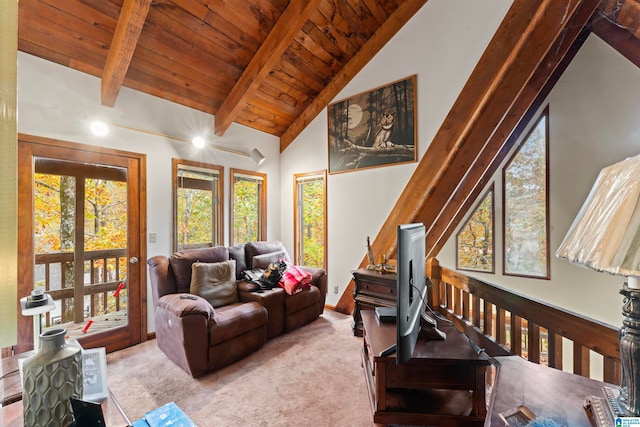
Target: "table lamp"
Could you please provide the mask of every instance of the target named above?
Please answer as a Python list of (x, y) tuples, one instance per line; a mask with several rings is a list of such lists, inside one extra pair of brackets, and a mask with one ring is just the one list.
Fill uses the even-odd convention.
[(620, 331), (620, 353), (622, 368), (622, 381), (620, 389), (619, 402), (620, 406), (634, 416), (640, 416), (640, 155), (624, 160), (601, 170), (593, 187), (555, 255), (566, 259), (573, 263), (599, 271), (628, 277), (620, 292), (623, 296), (623, 325)]
[(27, 316), (33, 316), (33, 329), (34, 351), (38, 352), (40, 341), (40, 336), (42, 332), (42, 314), (49, 312), (55, 309), (55, 304), (53, 299), (50, 295), (45, 293), (43, 288), (38, 288), (33, 290), (29, 296), (21, 298), (20, 301), (22, 315)]

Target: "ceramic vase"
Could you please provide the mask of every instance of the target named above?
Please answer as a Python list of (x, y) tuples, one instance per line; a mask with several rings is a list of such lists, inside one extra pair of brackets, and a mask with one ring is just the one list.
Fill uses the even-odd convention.
[(25, 359), (22, 366), (23, 376), (23, 393), (24, 425), (31, 427), (67, 427), (74, 421), (70, 401), (71, 397), (82, 399), (83, 388), (81, 347), (77, 344), (67, 343), (65, 339), (66, 329), (53, 329), (40, 334), (40, 349), (33, 355)]

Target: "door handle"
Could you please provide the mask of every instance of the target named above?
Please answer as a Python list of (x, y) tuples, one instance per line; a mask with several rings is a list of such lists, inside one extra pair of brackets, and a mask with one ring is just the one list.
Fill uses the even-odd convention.
[(132, 264), (137, 264), (139, 261), (137, 257), (132, 257), (129, 259), (129, 263)]

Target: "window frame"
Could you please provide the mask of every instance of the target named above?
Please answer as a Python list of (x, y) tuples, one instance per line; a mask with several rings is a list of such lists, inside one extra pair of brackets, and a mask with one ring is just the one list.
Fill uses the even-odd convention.
[[(224, 168), (223, 166), (181, 159), (173, 158), (172, 161), (172, 211), (173, 221), (172, 244), (174, 252), (181, 250), (178, 241), (178, 174), (180, 166), (184, 166), (187, 171), (190, 167), (193, 170), (201, 169), (205, 171), (215, 171), (218, 175), (218, 196), (217, 207), (212, 207), (213, 216), (212, 221), (212, 227), (211, 246), (219, 246), (224, 244)], [(187, 248), (201, 247), (205, 247), (198, 245), (191, 245)], [(214, 199), (216, 194), (213, 194)]]
[(312, 181), (321, 180), (323, 184), (323, 219), (324, 227), (323, 246), (324, 250), (322, 267), (326, 272), (327, 260), (327, 185), (327, 169), (318, 171), (296, 174), (293, 175), (293, 192), (294, 240), (294, 262), (299, 265), (303, 265), (303, 261), (301, 258), (303, 255), (302, 247), (303, 241), (300, 240), (301, 230), (299, 229), (301, 225), (300, 215), (301, 211), (299, 205), (299, 186), (302, 181)]
[[(495, 229), (495, 185), (493, 182), (477, 201), (472, 210), (471, 213), (456, 234), (456, 270), (471, 271), (484, 273), (495, 274), (495, 260), (496, 256), (495, 245), (496, 240)], [(466, 267), (461, 267), (459, 257), (459, 238), (461, 233), (471, 220), (478, 210), (483, 202), (490, 194), (491, 198), (491, 211), (490, 215), (491, 219), (491, 237), (492, 237), (490, 246), (492, 255), (491, 260), (491, 266), (490, 270), (477, 269)]]
[(233, 246), (237, 244), (247, 243), (245, 242), (234, 242), (234, 234), (235, 220), (234, 211), (235, 181), (235, 177), (242, 175), (249, 177), (257, 177), (256, 181), (262, 181), (262, 185), (259, 193), (258, 210), (258, 241), (267, 241), (267, 174), (258, 172), (245, 170), (234, 168), (230, 168), (230, 196), (229, 227), (229, 245)]
[[(519, 143), (516, 149), (502, 168), (502, 256), (502, 274), (505, 276), (521, 277), (534, 279), (551, 280), (550, 245), (550, 209), (549, 202), (550, 186), (549, 167), (550, 125), (549, 108), (548, 104), (536, 119), (524, 138)], [(545, 155), (545, 229), (546, 271), (544, 275), (526, 274), (516, 273), (507, 271), (507, 216), (506, 174), (508, 168), (521, 151), (523, 147), (535, 130), (544, 119), (545, 123), (544, 135)]]

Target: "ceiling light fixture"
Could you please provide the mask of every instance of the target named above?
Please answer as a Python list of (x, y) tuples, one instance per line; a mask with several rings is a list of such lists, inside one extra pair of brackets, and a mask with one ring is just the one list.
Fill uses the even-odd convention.
[[(265, 156), (256, 149), (255, 148), (249, 153), (220, 146), (209, 144), (208, 146), (216, 150), (227, 152), (248, 157), (255, 161), (258, 166), (266, 160)], [(182, 142), (190, 142), (186, 139), (170, 135), (163, 133), (150, 131), (138, 128), (116, 124), (112, 124), (112, 126), (147, 134), (166, 138)], [(194, 137), (191, 142), (194, 146), (201, 148), (205, 146), (205, 140), (201, 137)], [(202, 144), (202, 147), (197, 146), (198, 143)], [(200, 140), (197, 143), (196, 140)]]
[(250, 157), (255, 161), (257, 165), (261, 165), (265, 160), (266, 159), (265, 157), (258, 149), (254, 148), (249, 154)]
[(197, 136), (193, 138), (192, 141), (193, 146), (199, 149), (204, 148), (205, 144), (206, 146), (206, 142), (203, 137)]
[(94, 121), (90, 124), (90, 128), (93, 134), (100, 137), (106, 136), (109, 132), (109, 127), (105, 122), (99, 121)]

